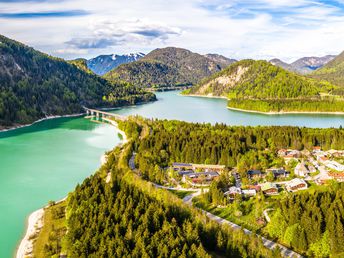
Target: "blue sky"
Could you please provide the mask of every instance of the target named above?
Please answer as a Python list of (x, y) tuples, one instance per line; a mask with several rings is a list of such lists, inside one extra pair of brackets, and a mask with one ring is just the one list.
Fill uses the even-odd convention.
[(148, 52), (154, 49), (169, 46), (183, 47), (202, 54), (209, 53), (218, 53), (233, 58), (240, 59), (244, 58), (267, 59), (277, 57), (289, 62), (303, 56), (320, 56), (328, 54), (336, 54), (344, 50), (344, 0), (321, 1), (321, 0), (211, 0), (79, 0), (12, 0), (8, 1), (0, 0), (0, 34), (16, 39), (52, 55), (69, 59), (79, 57), (89, 58), (101, 54), (139, 52)]

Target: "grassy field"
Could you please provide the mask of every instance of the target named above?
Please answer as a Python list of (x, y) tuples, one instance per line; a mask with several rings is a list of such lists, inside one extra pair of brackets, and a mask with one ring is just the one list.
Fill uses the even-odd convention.
[(45, 208), (44, 216), (43, 221), (44, 221), (44, 225), (37, 238), (34, 244), (33, 254), (35, 258), (40, 258), (51, 257), (47, 254), (51, 254), (55, 253), (59, 254), (63, 249), (63, 241), (60, 241), (64, 235), (66, 231), (65, 220), (65, 215), (64, 211), (66, 207), (66, 201), (62, 202)]

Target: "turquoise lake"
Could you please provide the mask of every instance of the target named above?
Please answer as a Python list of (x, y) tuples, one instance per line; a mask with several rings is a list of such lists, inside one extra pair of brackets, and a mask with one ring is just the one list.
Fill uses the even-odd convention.
[[(24, 233), (27, 216), (33, 211), (47, 204), (48, 200), (58, 200), (62, 198), (85, 178), (95, 172), (100, 164), (100, 157), (107, 150), (114, 148), (120, 141), (117, 130), (110, 125), (95, 123), (83, 118), (61, 118), (48, 120), (23, 128), (7, 132), (0, 133), (0, 219), (1, 223), (0, 236), (0, 258), (12, 257), (16, 247)], [(226, 108), (227, 101), (223, 99), (215, 99), (180, 96), (176, 90), (171, 92), (157, 93), (159, 101), (152, 103), (119, 109), (112, 111), (119, 114), (128, 115), (138, 114), (148, 118), (176, 119), (194, 122), (208, 122), (213, 123), (220, 122), (232, 125), (288, 125), (312, 127), (338, 127), (344, 124), (344, 116), (326, 115), (266, 115), (231, 111)]]

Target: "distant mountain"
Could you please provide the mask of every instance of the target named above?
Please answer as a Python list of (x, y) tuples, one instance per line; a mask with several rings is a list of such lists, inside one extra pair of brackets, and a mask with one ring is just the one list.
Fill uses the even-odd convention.
[(113, 84), (96, 75), (85, 72), (83, 66), (84, 61), (78, 60), (75, 64), (71, 64), (62, 59), (52, 57), (31, 48), (25, 45), (0, 35), (0, 128), (21, 124), (25, 124), (30, 123), (38, 119), (53, 115), (63, 115), (83, 112), (82, 106), (95, 107), (109, 107), (132, 104), (155, 99), (154, 94), (144, 92), (125, 83), (119, 83)]
[(205, 56), (215, 62), (221, 64), (222, 67), (224, 67), (228, 66), (233, 63), (236, 62), (237, 62), (237, 60), (228, 58), (222, 55), (216, 54), (206, 54)]
[(111, 55), (101, 55), (91, 59), (87, 60), (87, 67), (96, 74), (101, 76), (122, 64), (133, 62), (138, 60), (145, 56), (145, 54), (141, 53), (130, 53), (132, 54), (119, 55), (115, 54)]
[(269, 61), (269, 62), (274, 65), (282, 68), (289, 71), (292, 71), (293, 69), (290, 64), (287, 63), (282, 61), (282, 60), (276, 58)]
[(305, 57), (301, 58), (290, 64), (293, 69), (298, 72), (302, 74), (308, 74), (322, 67), (326, 64), (332, 60), (337, 56), (334, 55), (325, 55), (327, 56), (319, 57)]
[(138, 61), (130, 63), (124, 64), (109, 72), (104, 77), (110, 80), (123, 80), (132, 83), (137, 86), (144, 87), (159, 87), (185, 85), (189, 85), (197, 83), (202, 79), (215, 73), (221, 70), (227, 66), (223, 61), (219, 62), (213, 60), (205, 56), (184, 49), (172, 47), (168, 47), (166, 48), (158, 49), (154, 50)]
[(328, 56), (318, 57), (305, 57), (301, 58), (290, 64), (286, 63), (279, 59), (273, 59), (269, 61), (272, 64), (280, 67), (289, 71), (296, 72), (300, 74), (308, 74), (320, 68), (336, 57), (333, 55), (326, 55)]
[(313, 73), (309, 75), (310, 77), (314, 78), (328, 81), (334, 84), (339, 86), (344, 87), (344, 50), (342, 53), (337, 56), (321, 68), (317, 70)]

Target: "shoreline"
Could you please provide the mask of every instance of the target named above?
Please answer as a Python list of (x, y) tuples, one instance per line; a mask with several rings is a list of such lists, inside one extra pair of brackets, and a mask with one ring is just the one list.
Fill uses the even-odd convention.
[[(26, 220), (26, 224), (25, 228), (26, 228), (24, 236), (21, 240), (15, 251), (14, 257), (19, 258), (32, 257), (31, 254), (32, 254), (35, 238), (34, 236), (39, 233), (44, 225), (43, 216), (44, 218), (44, 209), (49, 206), (47, 205), (43, 207), (30, 213)], [(115, 127), (117, 132), (122, 135), (122, 139), (119, 145), (123, 145), (128, 142), (127, 136), (124, 131), (120, 130), (117, 123), (113, 120), (107, 119), (110, 124)], [(107, 161), (107, 155), (104, 153), (100, 158), (100, 166), (104, 165)], [(57, 204), (67, 199), (68, 195), (55, 203)], [(59, 117), (51, 117), (42, 120), (57, 118)], [(70, 116), (80, 116), (78, 115), (67, 115)], [(29, 124), (24, 126), (30, 126)], [(37, 121), (33, 123), (40, 122)], [(15, 129), (10, 129), (13, 130)]]
[(77, 113), (79, 114), (62, 115), (51, 116), (47, 116), (47, 117), (39, 119), (29, 124), (20, 125), (14, 126), (8, 127), (10, 128), (0, 129), (0, 133), (2, 132), (6, 132), (22, 128), (31, 126), (35, 124), (43, 121), (52, 119), (61, 118), (76, 117), (85, 115), (85, 113)]
[(310, 115), (315, 114), (331, 115), (344, 115), (344, 112), (329, 112), (313, 111), (315, 112), (309, 111), (273, 111), (267, 112), (251, 110), (247, 110), (243, 109), (235, 108), (227, 106), (227, 109), (234, 110), (232, 111), (237, 111), (249, 113), (253, 113), (267, 115), (283, 115), (294, 114), (298, 114), (302, 115), (303, 114)]
[(190, 94), (182, 95), (184, 94), (179, 94), (180, 96), (193, 97), (207, 98), (218, 99), (224, 99), (228, 100), (228, 98), (224, 96), (216, 96), (204, 95)]

